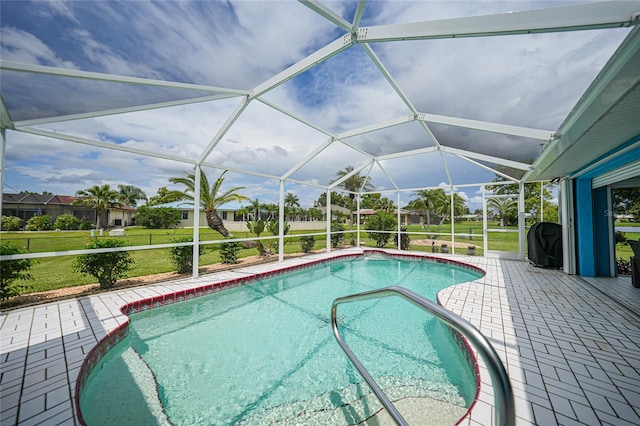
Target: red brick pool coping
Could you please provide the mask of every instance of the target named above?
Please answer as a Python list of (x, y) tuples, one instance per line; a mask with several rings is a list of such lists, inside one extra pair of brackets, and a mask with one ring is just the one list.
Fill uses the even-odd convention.
[[(75, 389), (74, 401), (80, 423), (86, 426), (80, 407), (80, 395), (88, 378), (91, 373), (108, 351), (128, 335), (130, 321), (128, 316), (135, 313), (216, 293), (225, 290), (272, 277), (334, 261), (352, 257), (359, 257), (377, 253), (393, 258), (422, 260), (454, 266), (469, 270), (484, 276), (486, 272), (480, 268), (466, 263), (427, 255), (391, 252), (381, 249), (366, 249), (361, 253), (350, 253), (322, 259), (314, 260), (303, 264), (283, 267), (245, 277), (226, 280), (189, 289), (169, 293), (128, 303), (119, 309), (128, 319), (110, 332), (93, 347), (85, 359), (80, 369)], [(476, 378), (476, 394), (472, 403), (465, 413), (456, 424), (460, 424), (469, 417), (472, 410), (479, 398), (481, 383), (478, 361), (471, 347), (464, 336), (449, 327), (454, 340), (464, 355), (469, 367)], [(437, 304), (443, 305), (437, 297)]]

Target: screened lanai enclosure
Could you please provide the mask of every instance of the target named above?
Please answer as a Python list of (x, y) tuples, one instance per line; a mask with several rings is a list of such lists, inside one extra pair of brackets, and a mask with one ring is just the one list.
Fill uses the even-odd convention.
[[(135, 243), (126, 250), (137, 251), (193, 244), (193, 274), (198, 275), (198, 247), (219, 244), (223, 237), (201, 238), (199, 204), (200, 170), (213, 182), (225, 170), (222, 191), (239, 186), (245, 198), (278, 204), (278, 259), (285, 254), (285, 195), (293, 192), (302, 206), (313, 207), (322, 196), (330, 207), (333, 192), (353, 199), (354, 215), (342, 232), (348, 242), (352, 227), (357, 245), (367, 222), (360, 200), (376, 193), (393, 201), (397, 233), (417, 215), (424, 224), (420, 209), (410, 208), (420, 191), (443, 189), (450, 209), (439, 214), (451, 227), (437, 234), (456, 250), (456, 242), (478, 246), (484, 255), (508, 255), (490, 240), (511, 232), (517, 235), (517, 245), (509, 256), (525, 259), (526, 222), (545, 221), (543, 200), (529, 204), (526, 188), (549, 188), (560, 212), (570, 273), (585, 271), (579, 265), (590, 262), (576, 248), (590, 218), (574, 217), (576, 203), (586, 203), (578, 180), (613, 160), (617, 167), (637, 161), (640, 130), (638, 84), (640, 71), (640, 1), (590, 2), (534, 1), (478, 2), (357, 1), (126, 2), (96, 1), (52, 2), (2, 1), (0, 126), (2, 131), (2, 193), (28, 191), (70, 195), (94, 185), (133, 184), (151, 195), (163, 187), (179, 191), (168, 179), (193, 172), (196, 198), (192, 208), (193, 243)], [(515, 228), (490, 224), (491, 207), (508, 203), (515, 209)], [(88, 250), (45, 250), (4, 257), (0, 260), (78, 255)], [(320, 236), (331, 251), (331, 216), (328, 212), (310, 235)], [(411, 232), (412, 239), (433, 239), (433, 229)], [(360, 188), (345, 190), (345, 181), (362, 176)], [(233, 241), (257, 240), (244, 232), (234, 232)], [(456, 199), (463, 200), (469, 212), (456, 211)], [(482, 223), (480, 234), (472, 228)]]

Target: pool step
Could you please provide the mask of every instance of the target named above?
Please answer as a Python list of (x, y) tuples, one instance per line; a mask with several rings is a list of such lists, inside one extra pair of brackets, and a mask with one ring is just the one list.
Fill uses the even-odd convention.
[(165, 413), (158, 394), (157, 383), (151, 370), (147, 364), (134, 349), (129, 347), (122, 353), (122, 358), (127, 367), (132, 378), (143, 396), (148, 408), (148, 412), (155, 420), (157, 425), (168, 426), (172, 425)]
[[(372, 426), (377, 425), (395, 425), (395, 423), (369, 388), (366, 383), (362, 382), (303, 401), (297, 401), (270, 408), (240, 421), (239, 425), (285, 425), (298, 424), (329, 425), (346, 425), (359, 424)], [(468, 411), (462, 398), (452, 389), (429, 389), (422, 380), (410, 378), (380, 378), (379, 382), (387, 394), (410, 424), (439, 425), (453, 425)]]

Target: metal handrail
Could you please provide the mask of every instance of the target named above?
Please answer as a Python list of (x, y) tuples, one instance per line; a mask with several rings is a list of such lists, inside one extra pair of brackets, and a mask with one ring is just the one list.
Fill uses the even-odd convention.
[(332, 305), (331, 314), (333, 332), (339, 344), (386, 409), (398, 425), (409, 425), (343, 340), (338, 329), (337, 320), (337, 305), (344, 303), (393, 296), (399, 296), (433, 315), (467, 338), (471, 345), (477, 349), (487, 366), (494, 388), (494, 399), (495, 403), (494, 414), (494, 425), (515, 426), (515, 412), (513, 392), (505, 369), (497, 353), (485, 336), (474, 326), (466, 320), (435, 303), (405, 288), (397, 286), (393, 286), (346, 296), (335, 299)]

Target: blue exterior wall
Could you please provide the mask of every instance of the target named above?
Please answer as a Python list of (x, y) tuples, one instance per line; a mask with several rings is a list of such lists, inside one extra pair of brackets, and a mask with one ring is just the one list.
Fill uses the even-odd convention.
[[(574, 185), (576, 248), (576, 265), (578, 274), (584, 276), (611, 276), (611, 262), (612, 256), (609, 239), (614, 237), (609, 234), (609, 222), (615, 219), (610, 213), (614, 206), (607, 204), (607, 188), (600, 188), (592, 190), (592, 179), (605, 173), (623, 166), (632, 162), (640, 160), (640, 149), (634, 149), (600, 165), (574, 179)], [(627, 142), (602, 157), (605, 158), (639, 141), (639, 134)], [(573, 175), (580, 174), (577, 170)]]

